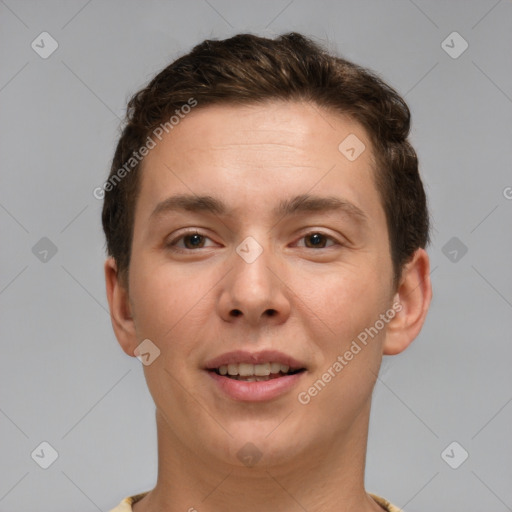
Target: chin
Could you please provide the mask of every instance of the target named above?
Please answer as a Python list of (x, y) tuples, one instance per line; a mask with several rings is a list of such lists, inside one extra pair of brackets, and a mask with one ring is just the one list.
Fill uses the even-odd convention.
[[(298, 447), (296, 441), (297, 437), (289, 432), (284, 427), (278, 435), (276, 428), (276, 423), (274, 420), (267, 425), (257, 424), (259, 425), (239, 426), (238, 431), (231, 431), (234, 437), (225, 439), (226, 442), (224, 455), (228, 458), (227, 462), (236, 466), (243, 466), (255, 468), (267, 467), (280, 465), (294, 459), (299, 453)], [(301, 445), (305, 439), (302, 438)]]

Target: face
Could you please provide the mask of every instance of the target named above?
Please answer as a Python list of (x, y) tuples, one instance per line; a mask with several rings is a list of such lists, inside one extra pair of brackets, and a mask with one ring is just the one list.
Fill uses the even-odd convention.
[[(370, 139), (360, 125), (346, 117), (303, 103), (276, 102), (255, 106), (215, 106), (194, 110), (161, 141), (145, 159), (135, 218), (129, 278), (129, 305), (135, 331), (130, 350), (147, 338), (160, 350), (160, 355), (144, 368), (149, 390), (172, 438), (182, 446), (205, 457), (240, 465), (240, 450), (249, 442), (255, 445), (267, 464), (318, 454), (339, 444), (358, 416), (367, 410), (381, 359), (387, 324), (356, 349), (352, 342), (393, 307), (392, 268), (385, 215), (375, 183)], [(355, 160), (347, 158), (337, 147), (352, 133), (367, 147)]]

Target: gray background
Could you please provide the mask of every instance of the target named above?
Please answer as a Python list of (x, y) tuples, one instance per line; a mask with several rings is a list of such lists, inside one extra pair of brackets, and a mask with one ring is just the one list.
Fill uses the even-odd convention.
[[(375, 70), (404, 95), (413, 113), (412, 140), (419, 154), (435, 227), (430, 249), (434, 297), (426, 324), (417, 341), (402, 355), (386, 358), (375, 392), (370, 433), (366, 483), (368, 491), (383, 495), (408, 511), (512, 511), (512, 371), (512, 288), (510, 215), (512, 207), (511, 145), (512, 89), (512, 5), (510, 1), (305, 1), (299, 0), (249, 1), (28, 1), (0, 0), (0, 163), (1, 167), (0, 214), (2, 237), (0, 288), (1, 334), (0, 380), (0, 511), (107, 511), (127, 495), (152, 488), (156, 478), (156, 441), (153, 405), (138, 361), (123, 354), (110, 327), (103, 277), (104, 242), (100, 224), (101, 203), (91, 193), (106, 177), (127, 98), (169, 62), (206, 37), (222, 38), (247, 31), (270, 36), (295, 30), (328, 42), (329, 47), (350, 59)], [(58, 452), (58, 459), (45, 471), (30, 456), (43, 440)], [(46, 30), (60, 45), (48, 59), (41, 58), (30, 46)], [(459, 58), (452, 58), (441, 45), (456, 30), (470, 46)], [(452, 469), (440, 455), (453, 440), (461, 445), (448, 453), (451, 464), (460, 462), (463, 448), (470, 456), (458, 469)], [(48, 243), (45, 236), (58, 248), (56, 254), (42, 252)], [(461, 40), (447, 40), (452, 52), (461, 49)], [(468, 250), (462, 258), (461, 242)]]

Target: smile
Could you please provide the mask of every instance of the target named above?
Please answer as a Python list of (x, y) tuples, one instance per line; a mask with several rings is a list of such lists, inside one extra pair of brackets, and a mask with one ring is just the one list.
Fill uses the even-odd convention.
[(276, 362), (268, 362), (259, 364), (245, 363), (223, 365), (213, 370), (217, 375), (224, 376), (231, 379), (247, 382), (259, 382), (279, 378), (285, 375), (292, 375), (302, 371), (305, 369), (293, 369), (286, 365)]

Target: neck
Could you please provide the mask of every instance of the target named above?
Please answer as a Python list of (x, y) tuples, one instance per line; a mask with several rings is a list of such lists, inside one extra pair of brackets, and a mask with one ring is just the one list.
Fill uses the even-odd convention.
[(176, 512), (181, 511), (215, 512), (229, 510), (241, 510), (252, 512), (271, 509), (276, 512), (289, 512), (302, 509), (311, 512), (347, 512), (357, 510), (362, 512), (383, 511), (364, 491), (364, 473), (370, 404), (369, 402), (340, 438), (321, 445), (312, 446), (294, 459), (281, 465), (242, 467), (199, 456), (176, 438), (165, 418), (157, 411), (157, 424), (159, 464), (157, 486), (132, 508), (134, 512)]

